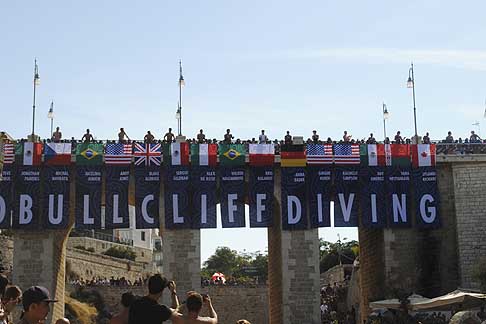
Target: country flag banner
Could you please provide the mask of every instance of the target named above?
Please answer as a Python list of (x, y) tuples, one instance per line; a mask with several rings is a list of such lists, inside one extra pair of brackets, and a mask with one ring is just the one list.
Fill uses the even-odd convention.
[(218, 148), (217, 144), (191, 144), (191, 165), (196, 166), (216, 166), (217, 162), (217, 154)]
[(105, 164), (110, 165), (130, 165), (132, 158), (132, 144), (112, 143), (110, 144), (106, 144), (105, 151)]
[(436, 166), (436, 148), (435, 144), (418, 144), (416, 145), (412, 145), (412, 164), (414, 168), (421, 167), (432, 166)]
[(13, 164), (15, 160), (15, 151), (14, 144), (10, 143), (4, 143), (3, 146), (3, 150), (4, 164)]
[(249, 144), (249, 161), (250, 165), (255, 166), (270, 166), (274, 164), (275, 155), (274, 144)]
[(361, 165), (366, 166), (386, 166), (385, 144), (366, 144), (360, 146)]
[(358, 144), (334, 144), (334, 163), (338, 165), (351, 165), (360, 164), (360, 148)]
[(103, 144), (95, 143), (83, 143), (77, 145), (76, 150), (76, 165), (102, 165), (103, 161)]
[(71, 165), (71, 147), (72, 147), (71, 143), (46, 143), (44, 146), (44, 161), (46, 165)]
[(331, 144), (307, 144), (307, 150), (306, 154), (307, 160), (307, 164), (312, 165), (333, 164), (333, 153)]
[[(394, 166), (409, 167), (411, 163), (410, 158), (410, 145), (408, 144), (388, 144), (390, 148), (388, 149), (384, 149), (386, 150), (385, 154), (387, 154), (387, 162), (387, 166), (392, 165), (390, 166)], [(391, 154), (391, 162), (392, 163), (388, 164), (389, 159), (388, 154)]]
[(245, 164), (245, 148), (243, 144), (219, 144), (219, 152), (220, 164), (223, 166), (240, 166)]
[(136, 166), (161, 166), (161, 143), (151, 144), (139, 143), (135, 143), (134, 148), (133, 155), (135, 159), (134, 164)]
[(21, 152), (22, 160), (22, 165), (29, 166), (37, 166), (41, 164), (42, 160), (42, 143), (24, 142), (23, 145), (18, 146), (17, 148), (20, 149), (20, 152), (18, 151), (15, 153), (19, 153)]
[(281, 160), (281, 167), (302, 167), (306, 166), (306, 156), (305, 149), (304, 145), (294, 145), (291, 144), (287, 145), (282, 145), (280, 154)]
[(164, 162), (168, 165), (189, 165), (189, 145), (186, 141), (181, 143), (175, 143), (165, 144), (163, 153), (164, 157)]

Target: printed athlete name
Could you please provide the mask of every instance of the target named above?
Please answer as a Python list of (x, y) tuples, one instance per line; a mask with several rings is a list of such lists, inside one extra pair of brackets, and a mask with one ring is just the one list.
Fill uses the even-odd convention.
[(151, 181), (151, 182), (155, 181), (159, 181), (160, 179), (160, 175), (159, 171), (150, 171), (148, 175), (149, 176), (144, 177), (145, 181)]
[(181, 171), (176, 171), (176, 175), (175, 175), (171, 178), (175, 181), (188, 181), (189, 179), (189, 171), (185, 170), (179, 170)]

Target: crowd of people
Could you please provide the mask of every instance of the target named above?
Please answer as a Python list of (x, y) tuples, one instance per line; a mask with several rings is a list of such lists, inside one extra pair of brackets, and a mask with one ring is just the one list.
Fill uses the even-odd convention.
[[(238, 144), (275, 144), (277, 147), (281, 145), (293, 143), (293, 137), (288, 130), (282, 140), (276, 139), (272, 141), (267, 135), (263, 129), (257, 137), (245, 140), (235, 137), (228, 128), (223, 135), (223, 140), (207, 138), (202, 128), (194, 138), (190, 138), (186, 140), (189, 143), (200, 143), (229, 144), (233, 143)], [(329, 137), (323, 141), (315, 129), (312, 133), (305, 143), (324, 144), (349, 143), (358, 144), (374, 144), (379, 142), (372, 133), (367, 138), (355, 139), (349, 132), (345, 130), (341, 139), (336, 140)], [(436, 143), (463, 144), (471, 144), (486, 143), (475, 131), (471, 131), (469, 135), (463, 138), (455, 139), (450, 130), (443, 140), (435, 141)], [(46, 141), (53, 142), (91, 143), (98, 142), (88, 128), (79, 141), (74, 138), (68, 139), (63, 138), (62, 133), (58, 126), (50, 139)], [(144, 135), (143, 142), (148, 143), (170, 143), (175, 142), (176, 136), (170, 127), (163, 137), (158, 140), (150, 130)], [(411, 144), (413, 135), (409, 138), (403, 136), (399, 130), (391, 140), (388, 136), (381, 142), (387, 144)], [(118, 143), (131, 143), (137, 141), (131, 139), (127, 134), (124, 128), (120, 128), (118, 135)], [(421, 143), (426, 144), (432, 143), (429, 132), (426, 132), (421, 139)], [(0, 136), (5, 142), (9, 142), (9, 139), (4, 132), (0, 132)], [(108, 140), (106, 142), (117, 142)]]
[(146, 284), (148, 279), (146, 278), (138, 278), (133, 281), (124, 277), (116, 277), (116, 278), (112, 276), (110, 279), (103, 277), (104, 278), (98, 277), (94, 277), (91, 279), (77, 278), (69, 279), (69, 283), (74, 286), (81, 287), (106, 286), (118, 286), (122, 287), (131, 286), (142, 286)]
[[(148, 291), (145, 296), (135, 296), (129, 291), (121, 294), (121, 311), (111, 316), (110, 324), (158, 324), (169, 320), (175, 324), (218, 324), (218, 316), (213, 306), (210, 296), (206, 294), (201, 294), (195, 291), (186, 292), (185, 300), (181, 303), (177, 294), (176, 283), (168, 280), (159, 274), (155, 274), (146, 279), (141, 278), (137, 282), (147, 284)], [(6, 277), (0, 274), (0, 324), (44, 324), (50, 313), (52, 304), (58, 302), (50, 296), (48, 289), (40, 286), (32, 286), (22, 292), (18, 286), (12, 285)], [(171, 303), (170, 307), (159, 302), (165, 288), (169, 291), (171, 298)], [(112, 280), (106, 280), (104, 283), (123, 286), (129, 282), (112, 278)], [(23, 310), (19, 318), (13, 318), (13, 310), (17, 305), (21, 305)], [(71, 324), (67, 318), (52, 319), (52, 323), (59, 324)], [(235, 324), (251, 324), (248, 320), (240, 319)], [(209, 316), (200, 316), (205, 307)]]

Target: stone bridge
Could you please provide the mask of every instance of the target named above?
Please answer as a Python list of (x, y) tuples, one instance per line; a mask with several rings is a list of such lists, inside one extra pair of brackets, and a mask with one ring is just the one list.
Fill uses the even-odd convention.
[[(359, 228), (360, 254), (360, 312), (362, 320), (367, 315), (369, 302), (391, 295), (392, 288), (402, 288), (431, 297), (458, 288), (478, 288), (478, 283), (473, 278), (474, 267), (481, 255), (486, 256), (486, 155), (481, 154), (437, 155), (438, 184), (441, 200), (440, 209), (442, 228), (433, 230), (413, 229), (373, 229)], [(267, 323), (275, 324), (288, 323), (320, 323), (319, 270), (319, 242), (318, 229), (282, 231), (280, 208), (280, 167), (275, 167), (275, 193), (274, 226), (268, 229), (269, 275)], [(45, 230), (41, 232), (14, 231), (14, 261), (13, 282), (24, 288), (34, 284), (47, 286), (60, 302), (53, 306), (53, 317), (57, 318), (64, 315), (66, 242), (70, 229), (62, 231)], [(163, 239), (164, 275), (177, 281), (180, 294), (188, 290), (200, 290), (200, 249), (201, 241), (200, 230), (165, 230), (164, 225), (164, 200), (160, 199), (161, 235)], [(71, 206), (75, 206), (74, 181), (71, 185)], [(74, 208), (70, 209), (70, 225), (74, 224)], [(129, 197), (133, 199), (133, 185)], [(167, 295), (164, 302), (169, 302)]]

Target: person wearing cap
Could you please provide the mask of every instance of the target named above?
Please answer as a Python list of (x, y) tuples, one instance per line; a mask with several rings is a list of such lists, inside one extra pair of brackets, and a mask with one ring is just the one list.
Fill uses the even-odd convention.
[(51, 298), (49, 291), (45, 287), (39, 286), (32, 286), (23, 292), (22, 296), (23, 312), (21, 316), (21, 320), (16, 324), (37, 324), (45, 321), (50, 311), (50, 303), (57, 302), (57, 300)]
[[(177, 315), (176, 309), (180, 306), (176, 292), (176, 285), (174, 281), (169, 281), (164, 277), (159, 274), (155, 274), (150, 277), (148, 281), (149, 294), (134, 301), (129, 308), (129, 315), (128, 324), (159, 324), (164, 321), (171, 320), (176, 313)], [(158, 302), (163, 292), (166, 287), (170, 290), (172, 302), (172, 308), (171, 308)]]

